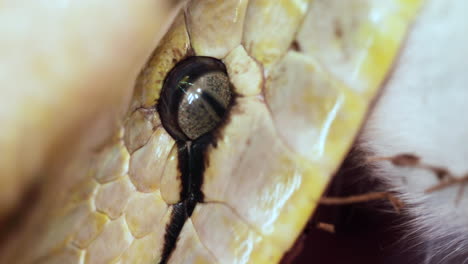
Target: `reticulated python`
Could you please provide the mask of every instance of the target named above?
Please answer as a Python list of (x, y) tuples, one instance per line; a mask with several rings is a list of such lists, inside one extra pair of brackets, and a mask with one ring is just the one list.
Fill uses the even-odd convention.
[[(6, 263), (277, 263), (294, 242), (312, 213), (327, 183), (348, 150), (360, 126), (370, 103), (390, 69), (411, 22), (420, 5), (421, 0), (295, 0), (270, 1), (262, 0), (200, 1), (189, 2), (161, 41), (137, 80), (130, 107), (113, 136), (97, 146), (89, 159), (72, 165), (58, 182), (45, 184), (39, 206), (44, 206), (35, 215), (13, 246), (1, 256)], [(167, 102), (166, 117), (160, 116), (163, 85), (166, 90), (184, 91)], [(218, 87), (228, 87), (229, 95), (225, 95)], [(173, 81), (167, 78), (170, 71), (175, 76)], [(192, 56), (209, 57), (209, 62)]]

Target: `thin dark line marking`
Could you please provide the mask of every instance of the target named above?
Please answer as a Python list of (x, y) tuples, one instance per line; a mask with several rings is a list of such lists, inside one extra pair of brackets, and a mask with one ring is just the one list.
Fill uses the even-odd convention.
[(203, 182), (203, 175), (205, 168), (206, 156), (205, 154), (212, 141), (213, 136), (210, 133), (192, 142), (177, 141), (179, 165), (178, 168), (181, 173), (182, 188), (180, 193), (181, 201), (173, 206), (169, 223), (166, 226), (166, 231), (164, 235), (164, 246), (159, 264), (166, 264), (177, 246), (177, 242), (181, 232), (187, 220), (192, 214), (198, 202), (203, 202), (204, 196), (201, 189)]

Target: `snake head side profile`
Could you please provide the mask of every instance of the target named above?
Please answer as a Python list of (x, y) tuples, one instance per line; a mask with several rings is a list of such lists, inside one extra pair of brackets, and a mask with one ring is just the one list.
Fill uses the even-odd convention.
[[(398, 59), (413, 26), (423, 11), (426, 0), (287, 0), (277, 1), (255, 0), (192, 0), (179, 2), (165, 34), (145, 57), (147, 61), (143, 67), (132, 67), (139, 71), (131, 81), (132, 91), (114, 107), (119, 110), (111, 125), (87, 136), (94, 142), (62, 159), (61, 167), (50, 171), (37, 185), (38, 193), (32, 206), (0, 246), (0, 263), (68, 263), (72, 264), (129, 263), (279, 263), (293, 246), (317, 208), (323, 194), (362, 130), (365, 138), (369, 115), (380, 108), (373, 108), (377, 98), (399, 64)], [(83, 145), (84, 136), (69, 140), (76, 145)]]

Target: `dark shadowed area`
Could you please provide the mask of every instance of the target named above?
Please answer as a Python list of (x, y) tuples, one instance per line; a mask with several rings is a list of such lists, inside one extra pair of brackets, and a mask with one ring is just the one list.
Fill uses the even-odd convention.
[[(404, 264), (422, 263), (424, 256), (415, 248), (409, 249), (409, 242), (404, 239), (404, 230), (399, 230), (398, 225), (405, 220), (403, 216), (393, 212), (392, 206), (386, 201), (381, 201), (349, 205), (335, 206), (319, 206), (315, 214), (294, 247), (283, 259), (282, 264), (294, 263), (345, 264), (389, 264), (393, 263)], [(369, 175), (369, 171), (359, 165), (359, 155), (356, 151), (352, 151), (345, 161), (329, 187), (327, 191), (327, 196), (347, 196), (385, 190), (384, 186)], [(318, 222), (334, 224), (336, 233), (331, 233), (317, 228)]]

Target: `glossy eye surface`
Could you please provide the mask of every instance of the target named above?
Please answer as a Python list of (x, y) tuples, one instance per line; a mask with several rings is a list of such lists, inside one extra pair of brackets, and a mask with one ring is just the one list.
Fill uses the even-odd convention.
[(224, 64), (220, 61), (216, 59), (208, 57), (198, 57), (194, 56), (186, 59), (178, 63), (168, 74), (164, 82), (157, 108), (163, 125), (174, 139), (187, 141), (194, 140), (216, 128), (224, 118), (233, 96), (231, 90), (230, 82)]

